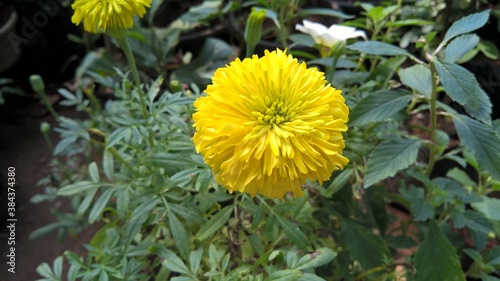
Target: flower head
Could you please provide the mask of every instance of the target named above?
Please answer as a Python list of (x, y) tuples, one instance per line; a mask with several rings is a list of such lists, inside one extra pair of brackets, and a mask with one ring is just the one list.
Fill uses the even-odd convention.
[(74, 14), (71, 21), (77, 25), (84, 21), (84, 28), (87, 32), (96, 33), (102, 30), (104, 32), (109, 28), (131, 28), (133, 25), (133, 17), (137, 15), (141, 17), (146, 13), (146, 7), (149, 7), (152, 0), (75, 0), (72, 6), (74, 10)]
[(314, 39), (316, 43), (331, 48), (337, 42), (341, 41), (345, 42), (347, 40), (351, 38), (362, 37), (366, 39), (366, 35), (364, 31), (357, 30), (353, 27), (344, 26), (338, 25), (333, 25), (328, 28), (322, 24), (313, 22), (307, 20), (303, 20), (303, 25), (299, 24), (296, 24), (296, 29), (302, 32), (309, 34)]
[(340, 90), (333, 89), (326, 81), (323, 73), (314, 68), (307, 69), (305, 63), (300, 63), (290, 55), (278, 49), (272, 52), (266, 50), (264, 56), (259, 58), (255, 55), (242, 61), (237, 59), (225, 67), (218, 69), (206, 91), (207, 96), (198, 98), (194, 104), (197, 111), (193, 116), (196, 131), (193, 140), (197, 151), (202, 154), (206, 163), (211, 167), (217, 182), (225, 187), (231, 192), (235, 191), (246, 192), (253, 196), (258, 193), (271, 198), (282, 198), (285, 193), (292, 191), (296, 197), (302, 195), (301, 185), (308, 179), (322, 181), (328, 180), (334, 170), (341, 169), (350, 161), (341, 154), (344, 147), (342, 132), (347, 131), (348, 109)]

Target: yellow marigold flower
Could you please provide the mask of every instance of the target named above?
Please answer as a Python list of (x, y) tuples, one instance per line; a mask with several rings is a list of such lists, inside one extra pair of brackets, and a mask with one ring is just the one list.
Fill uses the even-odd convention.
[(96, 33), (102, 30), (104, 32), (109, 28), (131, 28), (133, 25), (133, 17), (138, 14), (141, 18), (146, 12), (146, 7), (150, 7), (151, 0), (75, 0), (72, 6), (74, 10), (74, 14), (72, 17), (72, 22), (78, 25), (83, 21), (84, 23), (84, 28), (87, 32)]
[(300, 63), (290, 55), (278, 49), (272, 52), (266, 51), (264, 56), (259, 58), (255, 55), (242, 61), (237, 59), (225, 67), (218, 69), (206, 91), (207, 96), (198, 98), (194, 103), (197, 112), (193, 115), (195, 131), (193, 139), (197, 151), (202, 154), (206, 163), (211, 167), (217, 182), (227, 188), (231, 193), (235, 191), (246, 192), (253, 196), (258, 193), (270, 198), (283, 198), (285, 193), (292, 191), (295, 197), (303, 195), (301, 186), (308, 179), (322, 182), (328, 180), (334, 170), (341, 169), (350, 161), (341, 154), (345, 146), (342, 132), (346, 132), (349, 110), (340, 91), (333, 88), (326, 81), (323, 73), (314, 68), (307, 69), (305, 63)]

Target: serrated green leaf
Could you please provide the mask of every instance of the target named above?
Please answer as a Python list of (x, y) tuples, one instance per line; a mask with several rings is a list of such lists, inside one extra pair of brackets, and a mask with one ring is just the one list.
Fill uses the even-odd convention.
[(88, 181), (81, 181), (73, 184), (68, 185), (58, 190), (57, 194), (61, 196), (71, 196), (88, 190), (99, 186), (99, 183), (92, 182)]
[(432, 92), (432, 81), (431, 72), (429, 68), (423, 65), (418, 64), (404, 69), (399, 70), (398, 74), (403, 84), (411, 88), (415, 91), (427, 97), (430, 97)]
[(324, 265), (332, 261), (337, 255), (335, 252), (328, 248), (323, 247), (318, 249), (314, 253), (304, 255), (294, 266), (293, 269), (300, 270), (304, 270), (316, 268)]
[(435, 222), (431, 221), (429, 224), (429, 229), (424, 240), (419, 247), (415, 256), (415, 266), (416, 270), (415, 281), (465, 281), (465, 277), (461, 268), (459, 259), (455, 249), (448, 239)]
[(398, 47), (387, 43), (376, 41), (360, 41), (353, 44), (347, 46), (347, 48), (356, 51), (364, 53), (370, 55), (393, 56), (398, 56), (403, 55), (401, 56), (413, 57), (410, 53), (404, 49)]
[(478, 251), (474, 249), (468, 248), (469, 249), (464, 249), (463, 252), (465, 253), (471, 258), (475, 261), (479, 263), (483, 263), (483, 259), (481, 255)]
[(196, 235), (197, 238), (201, 241), (209, 238), (217, 231), (221, 229), (223, 225), (227, 222), (232, 213), (233, 209), (234, 208), (231, 205), (227, 206), (222, 209), (210, 219), (206, 222)]
[(472, 230), (478, 231), (486, 234), (490, 233), (493, 229), (493, 227), (489, 221), (482, 215), (473, 211), (468, 210), (464, 212), (454, 212), (452, 215), (453, 223), (456, 228), (461, 228), (466, 227)]
[(94, 204), (93, 207), (90, 212), (88, 220), (90, 224), (94, 223), (96, 221), (100, 218), (102, 212), (106, 206), (112, 195), (114, 191), (114, 187), (110, 187), (105, 191), (104, 191)]
[(364, 125), (373, 122), (379, 122), (385, 120), (407, 106), (411, 100), (413, 96), (411, 92), (399, 90), (380, 90), (370, 94), (357, 103), (355, 107), (351, 110), (349, 118), (349, 125), (358, 126)]
[(363, 269), (367, 270), (383, 264), (385, 256), (389, 253), (388, 249), (380, 236), (373, 234), (372, 230), (361, 226), (356, 223), (345, 220), (342, 222), (343, 234), (343, 240), (347, 248), (351, 258), (359, 262)]
[(459, 138), (462, 143), (475, 157), (481, 170), (486, 172), (496, 179), (500, 179), (500, 139), (490, 127), (467, 116), (463, 115), (453, 115), (453, 121)]
[(394, 139), (385, 141), (376, 147), (374, 151), (370, 155), (367, 162), (367, 170), (366, 170), (364, 186), (366, 188), (388, 177), (394, 176), (397, 172), (407, 168), (416, 161), (417, 155), (422, 142), (417, 139)]
[(172, 211), (169, 208), (167, 212), (168, 215), (169, 225), (172, 236), (175, 241), (175, 244), (181, 255), (182, 256), (187, 258), (191, 249), (189, 240), (189, 236), (184, 227)]
[(413, 186), (408, 187), (410, 188), (400, 190), (401, 195), (407, 200), (411, 203), (411, 210), (415, 221), (426, 221), (434, 215), (434, 209), (430, 203), (426, 200), (425, 193), (424, 189)]
[(457, 36), (462, 34), (471, 32), (482, 27), (487, 21), (489, 17), (490, 10), (489, 9), (479, 13), (475, 13), (462, 18), (459, 20), (453, 23), (446, 33), (442, 42), (446, 42)]
[(264, 281), (290, 281), (299, 280), (302, 276), (302, 272), (298, 270), (292, 269), (284, 269), (286, 270), (281, 270), (274, 272), (264, 279)]
[(302, 249), (308, 249), (310, 248), (310, 244), (308, 239), (305, 235), (300, 229), (300, 228), (289, 221), (277, 215), (275, 215), (276, 218), (283, 229), (283, 230), (289, 239), (298, 247)]
[(448, 96), (453, 100), (462, 105), (467, 112), (472, 116), (485, 123), (489, 124), (491, 121), (490, 115), (492, 106), (489, 98), (480, 87), (473, 74), (464, 68), (456, 64), (443, 60), (437, 59), (434, 60), (436, 69), (442, 84)]
[(463, 57), (463, 56), (476, 47), (479, 42), (479, 37), (474, 34), (466, 34), (458, 37), (452, 40), (444, 50), (444, 58), (448, 61), (453, 63), (456, 62)]
[(471, 204), (474, 209), (475, 209), (491, 220), (500, 221), (500, 199), (487, 197), (484, 197), (482, 202), (475, 202)]

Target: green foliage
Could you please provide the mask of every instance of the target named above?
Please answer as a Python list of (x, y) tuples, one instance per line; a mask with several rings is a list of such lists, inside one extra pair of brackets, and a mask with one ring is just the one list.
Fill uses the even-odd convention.
[[(360, 4), (363, 12), (355, 18), (330, 9), (298, 9), (299, 1), (261, 0), (244, 4), (266, 9), (266, 16), (277, 23), (280, 39), (291, 39), (294, 44), (317, 48), (316, 52), (300, 51), (308, 65), (321, 67), (334, 87), (342, 90), (350, 111), (345, 152), (350, 161), (343, 171), (337, 171), (323, 184), (308, 182), (303, 186), (304, 197), (273, 200), (236, 192), (231, 194), (217, 184), (211, 170), (197, 153), (191, 139), (193, 134), (192, 119), (194, 100), (202, 95), (214, 72), (238, 55), (235, 47), (220, 39), (206, 38), (198, 55), (187, 54), (176, 56), (180, 33), (206, 23), (239, 5), (234, 1), (203, 1), (166, 27), (154, 27), (153, 20), (163, 1), (153, 1), (142, 26), (138, 24), (128, 32), (128, 40), (140, 66), (142, 81), (131, 81), (122, 62), (115, 62), (109, 50), (89, 51), (75, 74), (77, 85), (73, 91), (59, 89), (63, 104), (87, 113), (88, 119), (79, 120), (63, 117), (57, 118), (60, 139), (53, 149), (55, 160), (49, 177), (41, 182), (46, 192), (31, 198), (36, 203), (66, 197), (71, 199), (71, 210), (53, 210), (59, 220), (35, 231), (29, 237), (33, 239), (57, 230), (60, 238), (98, 223), (100, 228), (86, 245), (83, 256), (67, 251), (51, 264), (43, 263), (36, 270), (44, 280), (312, 280), (420, 280), (433, 281), (477, 279), (495, 281), (500, 273), (500, 200), (490, 195), (500, 190), (500, 121), (491, 119), (492, 103), (473, 74), (460, 64), (480, 48), (494, 57), (494, 48), (479, 47), (482, 41), (474, 32), (488, 21), (489, 10), (466, 16), (444, 31), (434, 24), (433, 16), (443, 8), (424, 3), (383, 6)], [(285, 28), (295, 16), (313, 14), (349, 19), (345, 24), (367, 31), (371, 40), (349, 39), (346, 47), (334, 54), (305, 34), (289, 34)], [(103, 89), (115, 97), (102, 103), (95, 96)], [(465, 257), (472, 262), (467, 268), (459, 262)], [(442, 171), (445, 163), (452, 163), (452, 168)]]

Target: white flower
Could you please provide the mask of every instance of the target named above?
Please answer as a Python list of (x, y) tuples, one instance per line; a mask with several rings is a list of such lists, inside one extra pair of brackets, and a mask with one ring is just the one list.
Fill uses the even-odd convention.
[(360, 30), (357, 30), (353, 27), (344, 26), (338, 25), (333, 25), (328, 28), (324, 25), (319, 23), (312, 22), (307, 20), (303, 20), (303, 25), (297, 23), (295, 28), (300, 31), (310, 35), (314, 39), (316, 43), (331, 48), (336, 42), (341, 41), (345, 42), (346, 40), (351, 38), (362, 37), (365, 39), (367, 39), (365, 32)]

